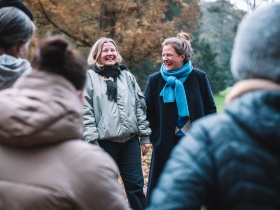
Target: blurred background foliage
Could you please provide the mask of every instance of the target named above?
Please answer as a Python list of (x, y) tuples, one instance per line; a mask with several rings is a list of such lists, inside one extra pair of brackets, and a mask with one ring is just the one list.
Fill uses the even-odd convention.
[(32, 41), (28, 58), (32, 57), (38, 38), (51, 34), (60, 34), (66, 36), (83, 55), (87, 59), (88, 54), (94, 42), (100, 37), (104, 36), (113, 38), (118, 45), (121, 54), (124, 59), (123, 63), (128, 66), (136, 78), (143, 91), (144, 91), (149, 74), (159, 71), (161, 64), (161, 44), (166, 37), (176, 36), (177, 32), (184, 31), (189, 32), (192, 36), (192, 44), (194, 51), (192, 62), (195, 68), (205, 71), (209, 80), (214, 94), (217, 94), (228, 87), (232, 86), (234, 81), (230, 73), (230, 57), (235, 35), (239, 22), (246, 13), (258, 6), (255, 0), (238, 0), (245, 2), (248, 7), (244, 9), (237, 8), (236, 4), (225, 0), (213, 1), (185, 0), (70, 0), (26, 0), (25, 2), (34, 14), (35, 23), (37, 27), (36, 35)]

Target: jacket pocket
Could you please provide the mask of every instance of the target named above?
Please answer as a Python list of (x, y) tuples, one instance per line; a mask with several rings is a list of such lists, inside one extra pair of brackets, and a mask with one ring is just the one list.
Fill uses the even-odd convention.
[(99, 123), (97, 128), (98, 130), (99, 135), (99, 139), (108, 139), (115, 138), (121, 135), (122, 134), (121, 125), (120, 127), (121, 123), (120, 124), (119, 120), (111, 119), (113, 118), (107, 115), (102, 115), (102, 116)]

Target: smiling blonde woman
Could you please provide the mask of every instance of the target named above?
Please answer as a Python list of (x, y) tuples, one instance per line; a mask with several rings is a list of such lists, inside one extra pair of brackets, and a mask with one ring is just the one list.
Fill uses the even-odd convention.
[(143, 177), (141, 161), (141, 153), (140, 144), (142, 149), (142, 156), (148, 152), (150, 141), (149, 136), (151, 132), (146, 116), (146, 107), (144, 97), (137, 83), (135, 78), (126, 66), (121, 64), (122, 58), (118, 50), (116, 43), (110, 38), (102, 37), (95, 42), (88, 57), (88, 64), (90, 68), (87, 73), (88, 77), (85, 93), (84, 116), (84, 140), (89, 143), (98, 144), (107, 152), (109, 153), (118, 165), (130, 206), (134, 209), (141, 210), (146, 208), (145, 196), (143, 192), (144, 181)]

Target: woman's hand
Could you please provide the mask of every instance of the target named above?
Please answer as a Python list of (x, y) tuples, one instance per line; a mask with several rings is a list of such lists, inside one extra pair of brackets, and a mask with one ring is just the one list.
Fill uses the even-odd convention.
[(142, 157), (143, 156), (145, 156), (149, 150), (149, 149), (151, 145), (149, 144), (141, 144)]

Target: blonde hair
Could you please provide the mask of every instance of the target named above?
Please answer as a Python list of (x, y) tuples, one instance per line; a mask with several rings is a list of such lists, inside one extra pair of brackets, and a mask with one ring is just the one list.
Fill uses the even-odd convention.
[(102, 48), (104, 43), (108, 43), (110, 42), (115, 46), (117, 55), (117, 60), (119, 63), (122, 62), (122, 58), (118, 50), (118, 48), (116, 44), (113, 39), (105, 37), (100, 37), (94, 44), (89, 54), (87, 61), (88, 65), (91, 66), (95, 64), (99, 67), (99, 68), (104, 66), (105, 65), (101, 64), (99, 58), (102, 51)]
[(178, 33), (176, 37), (166, 38), (162, 44), (162, 48), (163, 47), (167, 45), (171, 45), (174, 49), (178, 55), (185, 55), (184, 63), (186, 63), (190, 58), (193, 54), (193, 51), (191, 45), (190, 36), (188, 33), (181, 31), (182, 32)]

